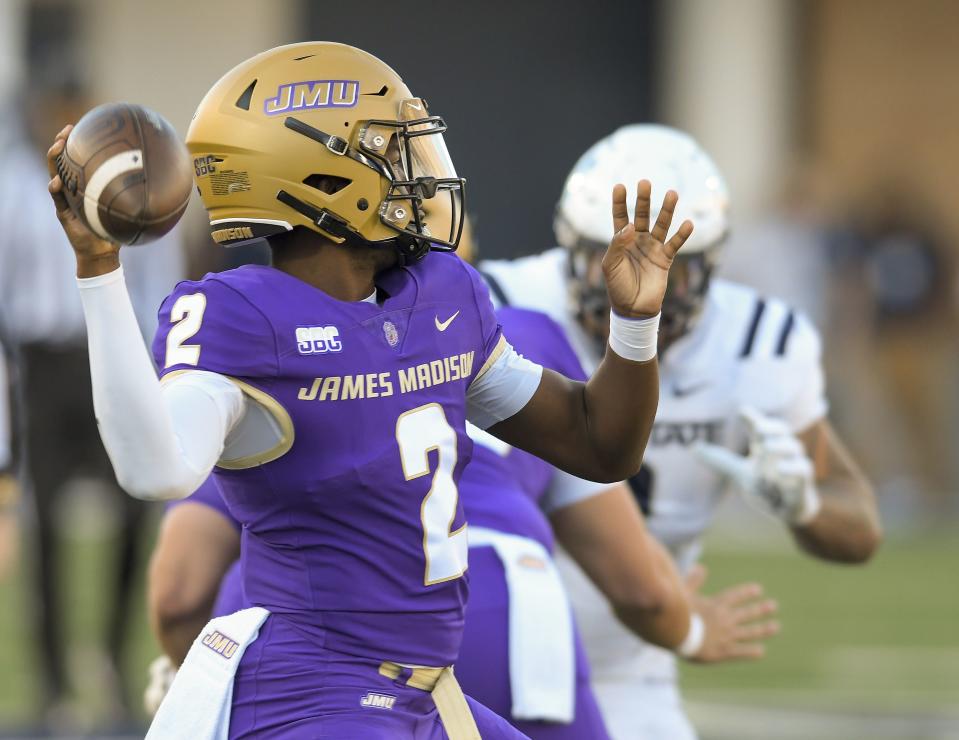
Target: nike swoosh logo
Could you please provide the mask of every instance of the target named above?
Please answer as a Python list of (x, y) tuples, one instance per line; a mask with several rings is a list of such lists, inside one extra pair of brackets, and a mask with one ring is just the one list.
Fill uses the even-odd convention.
[(710, 381), (704, 381), (699, 383), (684, 387), (674, 384), (672, 389), (674, 397), (681, 398), (694, 394), (702, 390), (710, 385)]
[(446, 320), (440, 323), (438, 316), (434, 316), (434, 320), (436, 328), (441, 332), (444, 332), (449, 326), (455, 318), (459, 315), (460, 311), (459, 310), (456, 312)]

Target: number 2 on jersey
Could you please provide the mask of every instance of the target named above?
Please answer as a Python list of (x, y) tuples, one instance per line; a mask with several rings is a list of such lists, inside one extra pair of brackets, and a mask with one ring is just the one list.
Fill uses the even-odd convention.
[(201, 345), (187, 345), (183, 343), (194, 336), (200, 329), (206, 306), (206, 297), (202, 292), (182, 296), (176, 300), (171, 310), (170, 318), (172, 322), (176, 322), (167, 334), (165, 368), (179, 364), (198, 365)]
[(423, 545), (426, 562), (424, 584), (429, 585), (458, 578), (466, 571), (468, 556), (467, 529), (465, 524), (456, 531), (451, 531), (457, 509), (458, 491), (452, 474), (457, 461), (457, 434), (449, 424), (442, 406), (436, 403), (431, 403), (400, 414), (396, 424), (396, 436), (405, 479), (409, 481), (428, 475), (430, 471), (428, 452), (437, 450), (438, 461), (430, 489), (421, 505), (421, 520), (423, 528)]

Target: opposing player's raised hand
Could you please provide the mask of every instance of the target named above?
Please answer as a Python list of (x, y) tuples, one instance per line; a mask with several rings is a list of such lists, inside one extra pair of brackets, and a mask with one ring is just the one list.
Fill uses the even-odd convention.
[(102, 239), (92, 232), (70, 208), (63, 193), (63, 182), (57, 171), (57, 158), (62, 152), (73, 125), (68, 125), (59, 132), (47, 153), (48, 170), (51, 178), (48, 186), (56, 211), (57, 216), (73, 248), (77, 258), (77, 277), (90, 277), (115, 270), (119, 264), (119, 245)]
[(629, 220), (627, 204), (626, 188), (620, 184), (614, 187), (612, 195), (612, 211), (615, 234), (603, 260), (603, 265), (611, 306), (615, 313), (626, 318), (643, 318), (656, 315), (660, 311), (666, 290), (668, 273), (674, 257), (693, 231), (692, 221), (684, 221), (671, 238), (667, 239), (678, 198), (677, 192), (671, 190), (666, 193), (655, 224), (650, 228), (649, 220), (652, 185), (647, 179), (638, 183), (633, 222)]
[(699, 663), (711, 663), (735, 660), (755, 660), (765, 656), (765, 641), (780, 631), (780, 623), (771, 617), (778, 611), (778, 604), (772, 599), (764, 598), (762, 586), (757, 583), (744, 583), (731, 587), (712, 596), (704, 596), (699, 591), (705, 583), (707, 572), (701, 565), (696, 565), (686, 578), (692, 609), (702, 617), (705, 625), (705, 635), (702, 647), (690, 660)]

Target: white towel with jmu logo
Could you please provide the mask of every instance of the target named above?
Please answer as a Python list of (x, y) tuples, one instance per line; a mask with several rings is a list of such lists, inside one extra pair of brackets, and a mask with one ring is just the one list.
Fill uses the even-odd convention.
[(260, 627), (269, 615), (269, 611), (258, 606), (211, 620), (196, 639), (175, 678), (154, 719), (146, 736), (146, 740), (166, 740), (186, 738), (193, 740), (227, 740), (229, 728), (234, 676), (246, 648), (257, 638)]
[(514, 719), (551, 721), (568, 723), (574, 720), (576, 670), (573, 625), (570, 607), (560, 576), (546, 548), (535, 540), (479, 527), (469, 527), (468, 534), (470, 547), (490, 546), (495, 550), (504, 568), (509, 595), (509, 671), (512, 694), (512, 715)]

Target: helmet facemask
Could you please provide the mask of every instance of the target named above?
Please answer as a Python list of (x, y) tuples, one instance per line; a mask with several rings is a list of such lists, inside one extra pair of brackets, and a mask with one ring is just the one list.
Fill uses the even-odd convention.
[(704, 250), (685, 255), (681, 252), (674, 258), (669, 274), (662, 309), (658, 341), (659, 350), (663, 351), (693, 329), (701, 314), (704, 307), (711, 277), (714, 269), (716, 248)]
[(400, 121), (369, 120), (359, 130), (358, 138), (361, 149), (385, 165), (390, 174), (391, 184), (379, 212), (383, 223), (413, 238), (429, 237), (433, 249), (440, 251), (454, 251), (461, 236), (464, 222), (465, 180), (457, 176), (442, 135), (448, 128), (442, 118), (428, 115), (426, 102), (421, 99), (407, 99), (400, 103)]
[(347, 156), (360, 164), (371, 168), (388, 181), (388, 188), (377, 208), (381, 223), (398, 233), (394, 239), (370, 241), (350, 228), (346, 222), (325, 210), (316, 208), (284, 191), (277, 194), (278, 199), (311, 219), (319, 230), (342, 242), (364, 247), (390, 247), (398, 250), (403, 264), (420, 260), (430, 250), (454, 252), (462, 235), (465, 212), (465, 179), (457, 177), (442, 135), (448, 129), (442, 118), (428, 115), (425, 101), (413, 98), (401, 101), (397, 120), (373, 119), (361, 122), (350, 141), (327, 134), (291, 116), (284, 121), (286, 127), (315, 140), (336, 156)]

